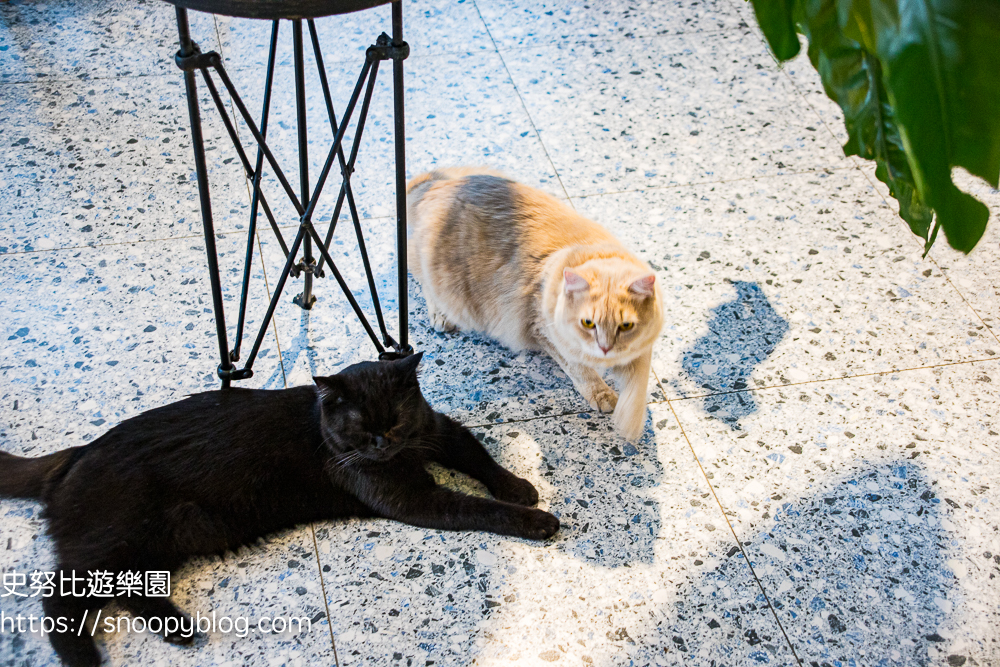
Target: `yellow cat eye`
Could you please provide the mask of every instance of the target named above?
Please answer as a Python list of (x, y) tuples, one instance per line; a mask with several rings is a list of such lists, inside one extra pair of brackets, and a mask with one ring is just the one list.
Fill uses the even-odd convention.
[(634, 328), (635, 324), (634, 322), (624, 322), (619, 325), (619, 329), (623, 331), (628, 331)]
[(592, 320), (585, 318), (581, 320), (581, 322), (582, 326), (587, 329), (591, 329), (595, 328), (595, 324)]

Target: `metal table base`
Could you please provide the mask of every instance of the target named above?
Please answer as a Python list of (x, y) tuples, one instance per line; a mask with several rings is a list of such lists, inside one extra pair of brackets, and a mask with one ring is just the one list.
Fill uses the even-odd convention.
[[(403, 38), (402, 5), (394, 0), (392, 7), (392, 38), (383, 32), (367, 50), (361, 73), (340, 123), (335, 113), (314, 19), (290, 18), (293, 39), (294, 77), (297, 119), (299, 187), (296, 193), (268, 146), (266, 138), (281, 18), (273, 20), (262, 110), (259, 123), (254, 120), (229, 77), (218, 52), (202, 52), (190, 36), (187, 8), (176, 7), (180, 46), (175, 60), (184, 75), (221, 364), (217, 372), (225, 389), (233, 381), (253, 377), (252, 367), (289, 276), (303, 278), (303, 290), (293, 301), (307, 310), (314, 304), (314, 279), (333, 275), (382, 359), (400, 358), (413, 353), (408, 339), (403, 63), (410, 50)], [(387, 331), (365, 243), (351, 180), (381, 61), (392, 60), (393, 70), (395, 165), (399, 324), (397, 341)], [(231, 139), (247, 177), (253, 186), (238, 322), (234, 343), (230, 350), (226, 325), (197, 88), (199, 72)], [(285, 255), (285, 262), (253, 344), (242, 367), (235, 366), (241, 357), (255, 239), (261, 210)], [(309, 180), (303, 23), (307, 25), (333, 140), (321, 172), (313, 184)], [(377, 336), (330, 255), (329, 246), (346, 201), (357, 238), (379, 331)], [(265, 161), (298, 215), (299, 227), (290, 245), (285, 241), (261, 185)], [(320, 236), (313, 222), (316, 205), (336, 162), (341, 176), (340, 192), (324, 238)], [(223, 84), (257, 147), (254, 163), (250, 161), (223, 102), (215, 77)], [(349, 155), (344, 150), (344, 135), (361, 100)]]

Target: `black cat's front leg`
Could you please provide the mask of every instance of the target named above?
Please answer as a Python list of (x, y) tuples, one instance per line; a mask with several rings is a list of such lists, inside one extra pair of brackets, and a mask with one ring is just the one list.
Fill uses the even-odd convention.
[(381, 516), (419, 527), (448, 530), (478, 530), (530, 539), (541, 540), (552, 536), (559, 528), (559, 520), (548, 512), (502, 501), (465, 495), (435, 485), (429, 474), (422, 470), (417, 473), (405, 463), (398, 463), (363, 472), (357, 471), (352, 477), (352, 491), (366, 504)]
[(91, 608), (91, 601), (85, 597), (63, 596), (44, 597), (42, 602), (44, 613), (52, 627), (52, 632), (48, 633), (49, 641), (63, 663), (71, 667), (95, 667), (100, 665), (101, 658), (92, 636), (92, 629), (98, 622), (99, 609)]
[(385, 516), (413, 525), (428, 528), (451, 530), (478, 530), (535, 540), (547, 539), (556, 533), (559, 527), (559, 520), (548, 512), (492, 499), (469, 496), (437, 487), (429, 494), (416, 499), (412, 505), (392, 508)]
[(518, 477), (498, 464), (474, 435), (465, 427), (444, 415), (437, 414), (437, 461), (446, 467), (457, 470), (483, 482), (494, 497), (500, 500), (521, 505), (535, 505), (538, 500), (538, 493), (532, 484), (526, 480)]
[(164, 640), (173, 644), (187, 646), (191, 644), (199, 635), (194, 627), (194, 621), (180, 610), (167, 598), (155, 597), (129, 597), (118, 599), (134, 616), (146, 618), (147, 624), (151, 618), (157, 618), (162, 631), (160, 633)]

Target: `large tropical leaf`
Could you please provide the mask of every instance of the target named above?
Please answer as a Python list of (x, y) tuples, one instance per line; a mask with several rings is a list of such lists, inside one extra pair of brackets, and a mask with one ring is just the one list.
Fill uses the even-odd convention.
[(923, 238), (928, 251), (941, 229), (952, 247), (969, 253), (983, 235), (989, 215), (986, 206), (958, 189), (951, 180), (952, 167), (959, 166), (997, 187), (1000, 176), (1000, 0), (752, 0), (759, 24), (777, 58), (785, 61), (799, 52), (795, 27), (808, 38), (810, 60), (820, 74), (826, 93), (843, 108), (849, 139), (844, 148), (846, 154), (876, 160), (878, 178), (887, 184), (900, 206), (900, 213), (913, 232)]

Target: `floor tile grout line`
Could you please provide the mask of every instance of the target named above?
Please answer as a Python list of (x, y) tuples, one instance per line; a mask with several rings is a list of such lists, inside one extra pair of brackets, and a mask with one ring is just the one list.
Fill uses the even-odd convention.
[(657, 372), (656, 367), (656, 362), (654, 359), (651, 363), (651, 370), (654, 374), (656, 384), (665, 399), (659, 403), (665, 402), (669, 400), (669, 395), (666, 390), (667, 388), (661, 380), (661, 374)]
[[(912, 372), (937, 368), (944, 368), (996, 361), (1000, 361), (1000, 356), (900, 369), (895, 369), (838, 377), (825, 378), (781, 385), (774, 385), (710, 394), (702, 394), (670, 398), (657, 373), (655, 380), (665, 398), (658, 400), (650, 400), (646, 401), (647, 406), (661, 405), (668, 403), (732, 394), (760, 392), (813, 384), (829, 383), (862, 378)], [(466, 423), (467, 428), (483, 428), (535, 421), (551, 418), (564, 417), (582, 414), (595, 414), (593, 409), (573, 409), (555, 413), (509, 419), (499, 422)]]
[(513, 78), (505, 60), (497, 45), (487, 24), (475, 0), (473, 0), (473, 4), (498, 57), (519, 100), (537, 139), (552, 169), (555, 174), (561, 188), (571, 207), (575, 209), (571, 199), (569, 199), (569, 194), (557, 169), (541, 136), (517, 85)]
[[(699, 181), (660, 186), (651, 186), (622, 190), (573, 195), (563, 197), (568, 200), (592, 198), (624, 194), (637, 194), (651, 191), (678, 188), (687, 188), (777, 178), (786, 178), (790, 176), (856, 169), (853, 165), (849, 167), (821, 167), (810, 170), (760, 176), (752, 176), (710, 181)], [(98, 242), (80, 245), (49, 248), (0, 252), (0, 258), (21, 254), (104, 247), (111, 246), (199, 238), (203, 238), (199, 233), (181, 236), (140, 239), (121, 241)], [(392, 216), (374, 216), (362, 218), (362, 222), (392, 219)], [(242, 230), (216, 230), (217, 235), (239, 234)], [(281, 229), (298, 228), (298, 223), (278, 224)]]
[(976, 316), (986, 329), (991, 333), (998, 343), (1000, 343), (1000, 335), (983, 320), (982, 316), (979, 312), (968, 300), (960, 289), (952, 281), (946, 271), (944, 271), (933, 256), (928, 255), (927, 259), (937, 267), (945, 279), (960, 297), (963, 301)]
[[(564, 196), (567, 200), (591, 198), (624, 194), (636, 194), (656, 190), (663, 190), (675, 188), (689, 188), (746, 181), (752, 181), (834, 171), (844, 171), (858, 168), (850, 165), (850, 167), (822, 167), (810, 170), (769, 175), (743, 177), (713, 181), (701, 181), (659, 186), (650, 186), (632, 189)], [(28, 250), (20, 250), (0, 252), (0, 258), (16, 255), (107, 247), (142, 243), (163, 242), (188, 239), (203, 239), (203, 234), (190, 234), (179, 236), (135, 239), (131, 240), (99, 242), (50, 248), (35, 248)], [(221, 230), (216, 229), (216, 235), (221, 236), (242, 233), (241, 229)], [(373, 216), (361, 219), (364, 221), (372, 221), (392, 219), (392, 216)], [(282, 229), (298, 228), (297, 222), (277, 225)]]
[[(280, 370), (281, 370), (284, 389), (288, 387), (287, 377), (284, 366), (284, 359), (279, 337), (276, 318), (272, 316), (271, 323), (272, 331), (275, 338), (279, 363), (278, 364)], [(259, 232), (256, 236), (256, 240), (261, 263), (266, 292), (268, 296), (268, 303), (273, 297), (266, 270), (266, 266), (263, 260), (263, 247), (260, 240)]]
[(960, 289), (952, 281), (946, 271), (944, 271), (933, 256), (928, 255), (927, 259), (935, 265), (945, 279), (982, 324), (993, 336), (999, 344), (1000, 338), (995, 330), (986, 323), (979, 312), (968, 300)]
[[(315, 532), (315, 524), (309, 525), (321, 588), (321, 592), (328, 624), (328, 629), (336, 667), (340, 667), (332, 625), (332, 620), (327, 597), (321, 559)], [(288, 388), (287, 374), (284, 365), (284, 358), (279, 337), (276, 317), (272, 317), (270, 324), (276, 342), (278, 366), (281, 372), (283, 387)], [(258, 227), (254, 235), (261, 266), (265, 289), (269, 302), (272, 298), (272, 294), (267, 273), (262, 240)], [(248, 198), (252, 201), (252, 196), (250, 179), (244, 173), (244, 183)], [(217, 17), (213, 17), (220, 48), (222, 52), (222, 39), (219, 30)], [(230, 112), (236, 117), (233, 99), (229, 97)], [(240, 127), (237, 122), (234, 126), (238, 139), (240, 137)], [(242, 341), (236, 341), (237, 345)]]
[(161, 72), (149, 72), (116, 76), (89, 76), (83, 77), (79, 76), (55, 77), (43, 77), (29, 80), (2, 82), (0, 89), (5, 89), (9, 86), (21, 86), (55, 84), (69, 84), (74, 83), (87, 84), (99, 81), (123, 81), (147, 78), (166, 78), (176, 74), (169, 69)]
[[(501, 422), (497, 422), (477, 424), (466, 424), (466, 428), (484, 428), (490, 426), (497, 426), (512, 423), (521, 423), (556, 417), (562, 417), (583, 414), (594, 414), (594, 409), (571, 410), (560, 413), (555, 413), (543, 415), (536, 415), (515, 419), (505, 420)], [(649, 400), (644, 404), (647, 406), (662, 404), (666, 399), (662, 400)], [(651, 368), (654, 380), (659, 387), (659, 378)], [(596, 411), (599, 414), (607, 414), (597, 411)]]
[(506, 425), (506, 424), (523, 423), (550, 418), (571, 416), (583, 413), (590, 414), (590, 412), (583, 410), (571, 410), (560, 413), (555, 413), (505, 420), (501, 422), (492, 422), (464, 424), (467, 428), (482, 428)]
[[(71, 251), (91, 249), (91, 250), (144, 243), (158, 243), (196, 239), (204, 240), (203, 234), (189, 234), (191, 235), (150, 239), (140, 239), (128, 241), (119, 241), (104, 243), (97, 243), (51, 248), (24, 250), (0, 253), (0, 258), (31, 254)], [(216, 231), (216, 236), (223, 236), (240, 232), (240, 230), (221, 232)]]
[(309, 524), (310, 532), (314, 548), (314, 553), (317, 564), (317, 570), (319, 574), (322, 595), (328, 623), (328, 628), (332, 646), (334, 653), (335, 665), (339, 667), (339, 662), (332, 625), (332, 618), (330, 612), (322, 569), (322, 563), (319, 554), (318, 545), (315, 533), (315, 524)]
[(803, 663), (798, 656), (794, 645), (791, 641), (767, 593), (754, 568), (742, 542), (737, 535), (735, 530), (718, 495), (701, 462), (671, 401), (668, 398), (666, 402), (684, 439), (702, 474), (738, 547), (756, 584), (764, 597), (768, 607), (792, 654), (797, 663), (801, 667)]
[(666, 398), (667, 394), (664, 390), (665, 401), (680, 401), (736, 394), (775, 390), (784, 388), (832, 382), (899, 373), (904, 373), (937, 368), (944, 368), (961, 365), (966, 365), (994, 361), (1000, 361), (1000, 355), (982, 358), (922, 366), (894, 369), (836, 377), (822, 378), (793, 383), (760, 386), (738, 390), (734, 390), (714, 393), (679, 396), (675, 398)]
[[(848, 167), (820, 167), (816, 169), (778, 174), (742, 177), (709, 181), (700, 181), (658, 186), (650, 186), (631, 189), (571, 195), (563, 197), (568, 200), (592, 198), (624, 194), (637, 194), (651, 191), (678, 188), (691, 188), (709, 185), (716, 185), (747, 181), (754, 181), (834, 171), (844, 171), (858, 169), (854, 166)], [(198, 238), (204, 238), (200, 233), (179, 236), (148, 238), (130, 240), (99, 242), (50, 248), (35, 248), (28, 250), (20, 250), (0, 252), (0, 258), (13, 255), (95, 248), (142, 243), (160, 242)], [(241, 229), (221, 230), (216, 229), (216, 234), (221, 236), (241, 233)], [(392, 216), (372, 216), (361, 219), (364, 221), (374, 221), (392, 219)], [(277, 225), (282, 229), (298, 228), (297, 222)]]
[(223, 47), (221, 33), (217, 14), (211, 14), (212, 22), (214, 29), (217, 41), (219, 48), (219, 54), (224, 61), (225, 57), (225, 53)]

